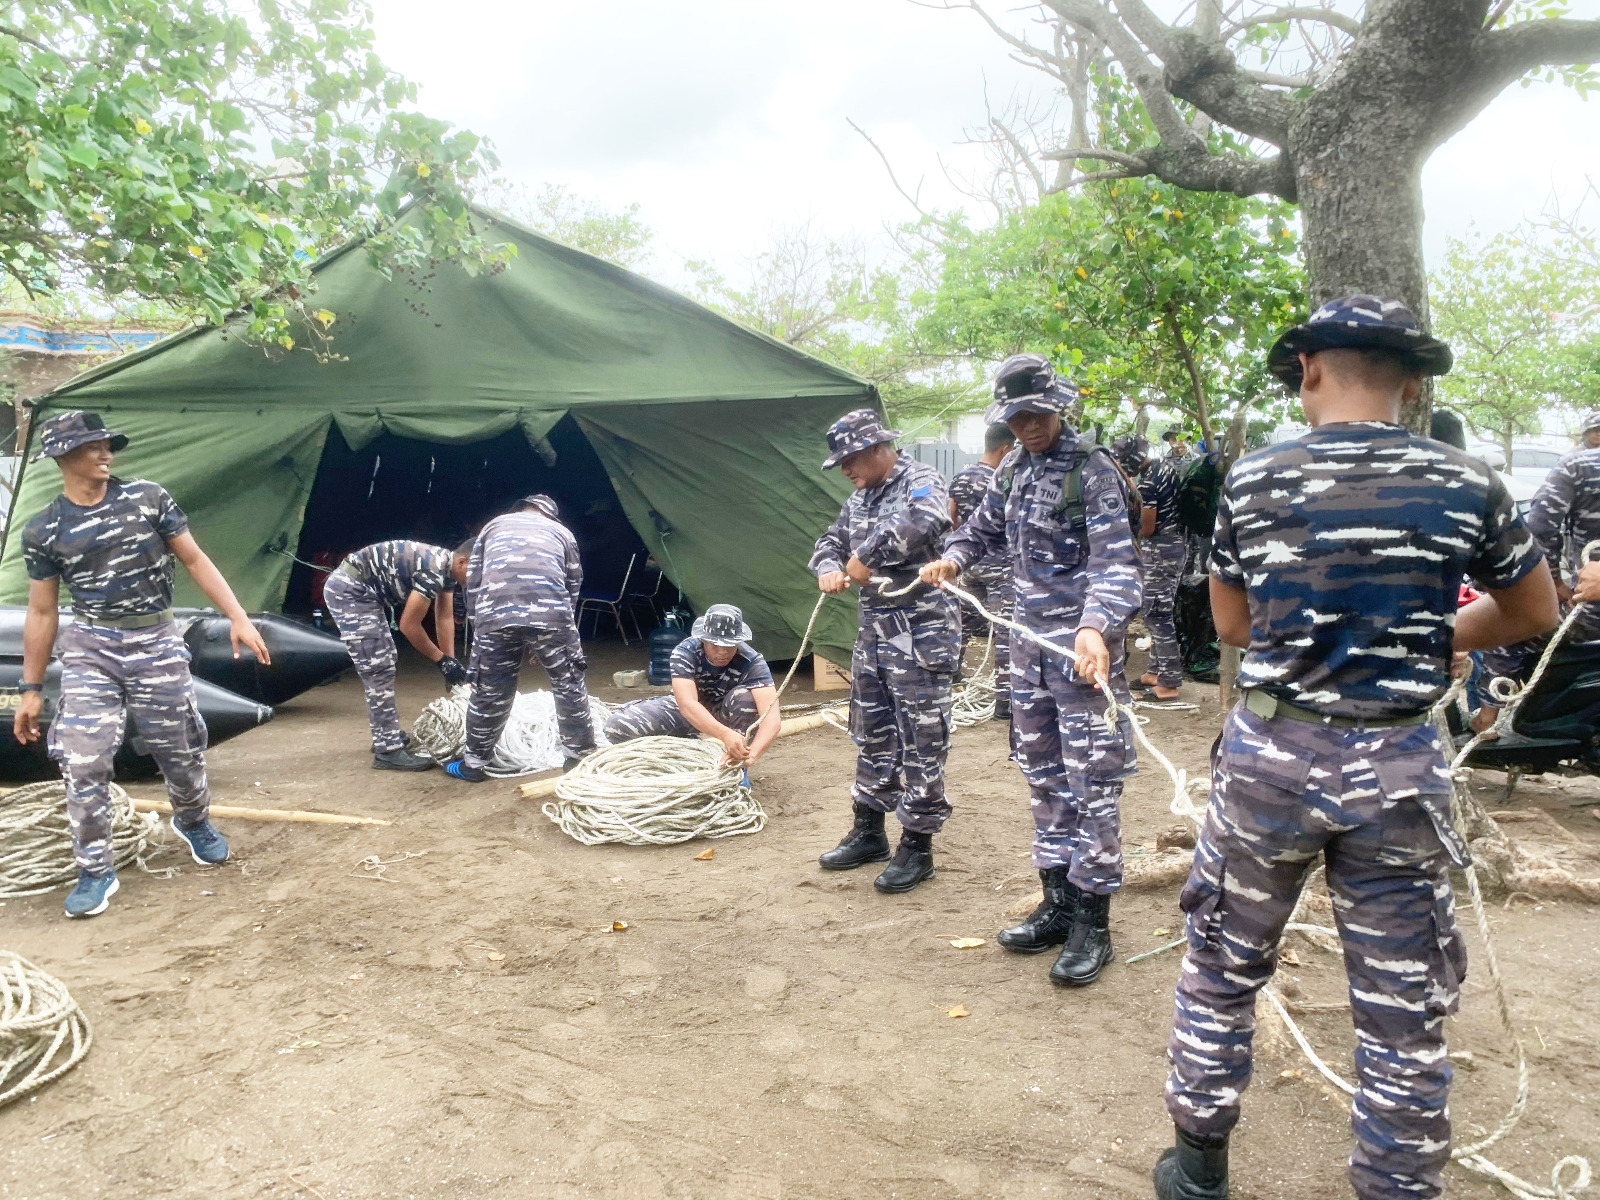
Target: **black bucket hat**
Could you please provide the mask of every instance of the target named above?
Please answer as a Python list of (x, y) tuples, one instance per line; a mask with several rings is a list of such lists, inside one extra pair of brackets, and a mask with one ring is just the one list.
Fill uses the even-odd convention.
[(1453, 358), (1449, 345), (1424, 333), (1412, 311), (1402, 303), (1366, 294), (1356, 294), (1329, 301), (1312, 313), (1308, 320), (1282, 333), (1268, 352), (1267, 369), (1292, 390), (1298, 391), (1302, 380), (1298, 354), (1340, 348), (1383, 348), (1404, 354), (1421, 374), (1444, 375), (1451, 369)]

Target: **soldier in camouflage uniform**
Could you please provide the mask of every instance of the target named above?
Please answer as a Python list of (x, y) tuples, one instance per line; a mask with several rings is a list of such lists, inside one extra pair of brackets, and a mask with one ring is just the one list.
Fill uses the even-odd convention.
[[(1428, 711), (1449, 685), (1453, 657), (1548, 628), (1555, 618), (1554, 589), (1541, 555), (1500, 482), (1478, 459), (1398, 425), (1402, 405), (1415, 398), (1425, 374), (1441, 374), (1451, 365), (1449, 347), (1422, 334), (1410, 312), (1396, 302), (1356, 295), (1331, 302), (1277, 340), (1267, 364), (1300, 394), (1310, 433), (1244, 457), (1230, 470), (1219, 505), (1211, 566), (1212, 607), (1222, 639), (1248, 649), (1238, 676), (1244, 698), (1228, 717), (1213, 760), (1214, 789), (1183, 896), (1188, 946), (1177, 989), (1166, 1097), (1177, 1139), (1154, 1169), (1155, 1192), (1163, 1200), (1220, 1200), (1228, 1194), (1227, 1145), (1250, 1074), (1256, 993), (1272, 977), (1283, 927), (1320, 852), (1345, 954), (1357, 1048), (1350, 1183), (1363, 1200), (1423, 1200), (1438, 1196), (1450, 1139), (1444, 1018), (1455, 1010), (1467, 960), (1455, 923), (1448, 868), (1466, 862), (1466, 847), (1450, 820), (1451, 777)], [(1463, 576), (1475, 578), (1489, 594), (1457, 610)]]
[(1044, 901), (1025, 922), (998, 935), (1003, 947), (1033, 954), (1063, 945), (1049, 973), (1053, 982), (1070, 987), (1091, 984), (1114, 955), (1109, 932), (1110, 897), (1121, 884), (1120, 801), (1124, 778), (1135, 770), (1136, 755), (1125, 715), (1108, 724), (1099, 679), (1106, 679), (1121, 702), (1130, 700), (1123, 669), (1125, 627), (1140, 605), (1139, 563), (1129, 522), (1129, 487), (1109, 453), (1080, 438), (1061, 418), (1074, 410), (1078, 392), (1040, 355), (1016, 355), (1001, 366), (987, 420), (1008, 422), (1021, 444), (1003, 462), (975, 514), (946, 540), (943, 558), (922, 571), (928, 582), (943, 582), (995, 551), (1006, 553), (1013, 573), (1018, 623), (1052, 640), (1075, 642), (1076, 666), (1019, 635), (1013, 639), (1011, 657), (1014, 744), (1031, 791), (1035, 832), (1032, 857), (1044, 887)]
[[(889, 866), (874, 880), (879, 891), (907, 892), (935, 873), (930, 841), (950, 815), (942, 774), (949, 747), (952, 686), (959, 667), (959, 615), (953, 596), (918, 585), (901, 597), (882, 594), (917, 582), (917, 569), (936, 555), (939, 542), (950, 526), (948, 492), (937, 470), (894, 448), (897, 431), (884, 428), (877, 413), (863, 408), (844, 415), (829, 428), (826, 470), (838, 466), (856, 488), (829, 529), (818, 539), (810, 564), (824, 593), (842, 592), (853, 582), (862, 585), (858, 635), (852, 657), (851, 734), (859, 749), (853, 796), (854, 826), (837, 847), (818, 859), (823, 869), (842, 870), (890, 858), (884, 823), (885, 813), (895, 812), (904, 830)], [(885, 586), (868, 581), (887, 577)]]
[(1176, 596), (1187, 558), (1188, 540), (1179, 518), (1178, 499), (1180, 482), (1176, 467), (1166, 459), (1151, 459), (1146, 439), (1132, 435), (1116, 440), (1112, 454), (1136, 484), (1141, 500), (1142, 618), (1151, 640), (1148, 668), (1138, 681), (1157, 700), (1177, 699), (1183, 679), (1183, 663), (1174, 618)]
[[(736, 605), (713, 604), (695, 621), (691, 635), (677, 646), (669, 659), (673, 694), (634, 701), (617, 709), (605, 723), (605, 735), (612, 744), (645, 736), (709, 737), (723, 743), (727, 763), (752, 766), (771, 744), (780, 729), (781, 719), (773, 676), (763, 656), (749, 644), (753, 634)], [(746, 738), (760, 718), (763, 725), (747, 743)]]
[[(397, 710), (396, 683), (397, 652), (388, 621), (387, 608), (399, 609), (399, 628), (419, 654), (438, 667), (448, 688), (466, 682), (466, 670), (454, 656), (455, 634), (454, 593), (466, 571), (467, 559), (443, 548), (413, 541), (395, 540), (370, 545), (347, 556), (325, 582), (324, 599), (362, 682), (369, 713), (374, 769), (425, 771), (435, 764), (429, 758), (408, 753)], [(424, 632), (421, 622), (431, 606), (434, 612), (437, 643)]]
[(446, 765), (448, 775), (469, 782), (481, 782), (509, 716), (524, 656), (532, 652), (549, 675), (568, 770), (596, 746), (585, 676), (586, 662), (574, 615), (581, 589), (582, 569), (575, 538), (559, 521), (556, 503), (545, 495), (526, 498), (515, 511), (491, 520), (469, 547), (464, 545), (457, 553), (467, 553), (466, 590), (473, 635), (468, 676), (471, 686), (463, 757)]
[[(953, 528), (960, 528), (976, 509), (987, 490), (996, 468), (1015, 445), (1015, 436), (1004, 423), (993, 423), (986, 429), (984, 454), (980, 461), (962, 469), (950, 482), (949, 490)], [(961, 659), (966, 662), (969, 644), (976, 637), (992, 635), (992, 655), (997, 686), (993, 719), (998, 722), (1010, 722), (1011, 710), (1009, 683), (1009, 629), (998, 624), (991, 629), (988, 621), (963, 601), (960, 609), (962, 633)], [(967, 569), (958, 580), (962, 588), (982, 600), (988, 610), (1003, 618), (1013, 619), (1014, 595), (1010, 565), (1004, 553), (996, 553)]]
[[(205, 772), (206, 729), (195, 700), (188, 650), (172, 616), (173, 558), (180, 560), (196, 584), (228, 619), (235, 657), (245, 648), (267, 665), (268, 649), (220, 573), (190, 535), (186, 516), (165, 490), (149, 481), (120, 479), (109, 472), (114, 454), (129, 443), (126, 436), (108, 431), (98, 414), (74, 411), (48, 418), (40, 427), (41, 457), (54, 458), (63, 475), (63, 491), (22, 529), (23, 555), (30, 583), (24, 638), (23, 683), (13, 733), (23, 745), (37, 739), (43, 681), (53, 646), (62, 663), (59, 710), (50, 726), (48, 745), (65, 778), (78, 882), (66, 900), (67, 916), (84, 917), (102, 913), (118, 888), (113, 852), (110, 786), (114, 756), (124, 739), (125, 712), (131, 712), (137, 737), (162, 770), (172, 807), (172, 826), (200, 864), (219, 864), (228, 858), (228, 843), (209, 821), (210, 796)], [(71, 594), (74, 619), (57, 637), (61, 583)]]

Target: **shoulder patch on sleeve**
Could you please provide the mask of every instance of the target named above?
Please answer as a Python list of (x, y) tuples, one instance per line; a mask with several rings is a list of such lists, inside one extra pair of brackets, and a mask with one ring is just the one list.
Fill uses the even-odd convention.
[(920, 499), (932, 494), (933, 489), (930, 485), (912, 489), (910, 494), (912, 499)]

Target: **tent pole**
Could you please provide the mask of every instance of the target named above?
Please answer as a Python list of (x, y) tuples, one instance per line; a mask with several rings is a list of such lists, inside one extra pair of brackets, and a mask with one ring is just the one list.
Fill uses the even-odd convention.
[(0, 532), (0, 558), (2, 558), (9, 541), (14, 522), (23, 482), (30, 459), (29, 452), (33, 444), (35, 428), (43, 406), (38, 406), (32, 401), (23, 401), (29, 411), (27, 426), (27, 433), (20, 451), (18, 471), (12, 486), (10, 503), (7, 509), (4, 528)]

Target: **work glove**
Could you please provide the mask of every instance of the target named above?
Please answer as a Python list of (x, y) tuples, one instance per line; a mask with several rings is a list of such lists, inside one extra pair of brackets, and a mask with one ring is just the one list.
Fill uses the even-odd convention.
[(438, 660), (436, 665), (444, 679), (447, 687), (453, 688), (467, 683), (467, 671), (461, 662), (453, 656), (447, 655)]

